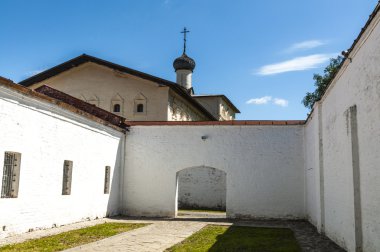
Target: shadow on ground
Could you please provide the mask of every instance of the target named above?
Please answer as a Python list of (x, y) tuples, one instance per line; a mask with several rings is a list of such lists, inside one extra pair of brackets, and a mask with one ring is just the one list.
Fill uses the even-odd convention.
[(298, 243), (297, 242), (291, 229), (285, 228), (271, 228), (238, 226), (234, 225), (229, 227), (222, 233), (216, 237), (217, 240), (208, 251), (212, 252), (223, 251), (240, 251), (264, 251), (299, 252), (301, 251)]

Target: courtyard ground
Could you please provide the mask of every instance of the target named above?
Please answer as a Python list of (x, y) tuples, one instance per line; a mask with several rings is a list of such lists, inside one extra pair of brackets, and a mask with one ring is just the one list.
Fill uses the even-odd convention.
[(108, 218), (78, 223), (51, 229), (37, 231), (15, 236), (0, 240), (0, 246), (6, 244), (18, 242), (22, 242), (29, 239), (33, 239), (59, 233), (70, 230), (107, 222), (138, 223), (152, 223), (150, 225), (94, 242), (67, 250), (68, 251), (137, 251), (141, 252), (148, 251), (163, 251), (183, 241), (190, 236), (208, 225), (242, 226), (257, 227), (284, 228), (288, 228), (292, 230), (302, 251), (336, 252), (345, 251), (326, 237), (317, 233), (316, 229), (309, 223), (305, 221), (289, 221), (273, 220), (269, 221), (259, 220), (230, 220), (212, 213), (207, 216), (206, 212), (192, 214), (188, 212), (185, 216), (180, 216), (175, 219), (126, 218), (122, 217), (118, 218)]

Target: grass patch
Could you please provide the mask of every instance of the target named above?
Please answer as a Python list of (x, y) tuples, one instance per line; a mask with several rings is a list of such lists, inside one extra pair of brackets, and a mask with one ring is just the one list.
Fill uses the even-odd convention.
[(209, 225), (202, 229), (186, 239), (182, 242), (166, 250), (172, 252), (192, 251), (196, 252), (211, 251), (244, 251), (277, 252), (297, 252), (301, 250), (293, 234), (292, 230), (284, 228), (261, 228), (253, 227)]
[(148, 224), (117, 223), (105, 223), (90, 227), (74, 230), (51, 236), (26, 241), (22, 243), (8, 245), (0, 247), (0, 251), (4, 252), (25, 251), (31, 252), (32, 251), (45, 251), (43, 252), (59, 251), (89, 243), (105, 238), (124, 232), (134, 229), (142, 227)]

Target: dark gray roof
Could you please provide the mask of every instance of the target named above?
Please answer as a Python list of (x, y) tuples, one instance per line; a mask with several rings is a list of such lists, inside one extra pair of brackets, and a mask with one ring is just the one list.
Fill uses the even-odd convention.
[(189, 70), (193, 71), (196, 65), (194, 60), (186, 55), (184, 52), (180, 57), (176, 58), (173, 63), (173, 68), (174, 66), (175, 71), (180, 70)]

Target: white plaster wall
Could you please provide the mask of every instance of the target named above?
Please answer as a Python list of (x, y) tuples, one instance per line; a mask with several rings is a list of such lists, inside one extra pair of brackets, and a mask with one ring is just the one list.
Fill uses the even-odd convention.
[(235, 113), (233, 109), (221, 98), (220, 99), (220, 115), (219, 120), (223, 121), (224, 120), (234, 120), (235, 118)]
[[(380, 159), (379, 145), (380, 141), (380, 31), (379, 22), (380, 18), (378, 13), (349, 56), (353, 61), (347, 60), (329, 88), (321, 102), (321, 125), (323, 145), (323, 182), (324, 192), (325, 234), (349, 251), (355, 251), (357, 244), (355, 237), (354, 192), (353, 163), (352, 159), (350, 118), (347, 112), (350, 106), (357, 105), (358, 140), (359, 154), (360, 188), (361, 205), (356, 211), (361, 211), (361, 216), (358, 220), (362, 222), (362, 231), (357, 229), (363, 236), (363, 251), (380, 251), (380, 171), (379, 167)], [(312, 156), (313, 148), (308, 148), (308, 141), (313, 137), (309, 136), (309, 140), (305, 140), (307, 168), (314, 162)], [(308, 215), (314, 220), (315, 213), (312, 209), (317, 202), (312, 203), (315, 194), (311, 192), (308, 196)], [(314, 174), (308, 171), (307, 188), (313, 188)], [(315, 123), (309, 121), (305, 130), (307, 136), (310, 132), (314, 132)]]
[(169, 96), (168, 105), (167, 109), (168, 113), (167, 121), (204, 121), (209, 120), (202, 113), (197, 110), (193, 108), (193, 106), (188, 104), (183, 98), (171, 91), (169, 91)]
[(356, 104), (357, 108), (360, 165), (361, 203), (364, 245), (365, 251), (375, 251), (380, 248), (380, 171), (378, 167), (380, 160), (379, 150), (380, 135), (380, 26), (377, 24), (370, 37), (357, 53), (328, 94), (322, 104), (324, 153), (326, 226), (326, 233), (350, 251), (354, 251), (353, 204), (353, 189), (351, 143), (346, 112), (349, 107)]
[[(19, 191), (18, 198), (0, 198), (0, 238), (14, 234), (42, 228), (47, 228), (108, 215), (116, 215), (119, 211), (119, 182), (123, 151), (123, 133), (110, 128), (55, 106), (20, 94), (0, 86), (0, 175), (3, 175), (4, 151), (13, 151), (22, 153), (21, 162)], [(62, 195), (63, 163), (65, 159), (73, 161), (72, 186), (71, 195)], [(104, 181), (105, 169), (107, 165), (111, 166), (111, 187), (110, 194), (104, 194)]]
[[(227, 176), (227, 194), (226, 199), (227, 215), (230, 217), (305, 218), (304, 200), (303, 125), (297, 126), (133, 126), (127, 134), (126, 149), (126, 160), (124, 182), (124, 213), (131, 216), (150, 216), (171, 217), (175, 216), (176, 200), (176, 173), (185, 168), (204, 166), (216, 168), (226, 172)], [(208, 137), (205, 141), (201, 140), (202, 135)]]
[(190, 70), (181, 69), (176, 71), (176, 83), (187, 89), (190, 89), (192, 86), (192, 71)]
[(305, 200), (307, 216), (308, 221), (317, 227), (319, 231), (321, 231), (320, 192), (320, 176), (319, 153), (319, 125), (318, 110), (318, 106), (315, 106), (312, 114), (309, 118), (305, 126), (305, 135), (304, 139), (305, 153), (305, 184), (306, 182), (305, 191)]
[(205, 167), (195, 167), (193, 168), (185, 169), (178, 172), (178, 201), (179, 209), (206, 209), (225, 210), (226, 202), (226, 173), (215, 168)]

